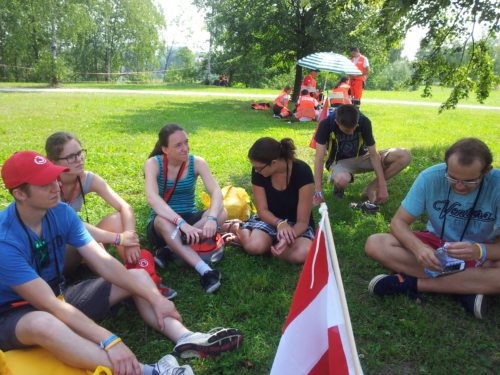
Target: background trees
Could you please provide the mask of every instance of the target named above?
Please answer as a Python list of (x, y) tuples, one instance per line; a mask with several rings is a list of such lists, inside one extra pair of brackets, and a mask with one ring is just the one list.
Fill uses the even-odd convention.
[(0, 0), (0, 63), (3, 67), (3, 76), (10, 81), (24, 79), (46, 81), (56, 84), (63, 78), (71, 77), (79, 79), (110, 79), (112, 71), (127, 70), (138, 71), (157, 64), (156, 53), (161, 46), (159, 32), (165, 26), (162, 14), (152, 0)]

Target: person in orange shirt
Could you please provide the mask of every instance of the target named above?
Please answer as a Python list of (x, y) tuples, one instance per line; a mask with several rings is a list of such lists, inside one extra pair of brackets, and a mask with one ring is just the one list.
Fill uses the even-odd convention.
[(297, 106), (295, 116), (295, 121), (306, 122), (316, 120), (318, 116), (318, 111), (317, 111), (319, 104), (315, 98), (311, 96), (307, 89), (303, 89), (299, 98), (297, 102)]
[(353, 97), (360, 102), (362, 96), (364, 85), (370, 71), (369, 66), (369, 62), (365, 55), (361, 55), (359, 47), (351, 47), (350, 51), (352, 58), (351, 60), (356, 67), (362, 72), (362, 76), (350, 76), (350, 80), (349, 83), (351, 87)]
[(335, 108), (343, 104), (352, 104), (351, 97), (351, 87), (348, 82), (349, 82), (349, 78), (347, 76), (343, 76), (340, 80), (338, 84), (332, 89), (332, 93), (330, 95), (330, 105)]
[(290, 97), (291, 87), (290, 85), (286, 85), (283, 89), (283, 90), (275, 100), (273, 104), (273, 111), (274, 117), (279, 118), (284, 118), (288, 117), (292, 114), (291, 113), (288, 109), (288, 104)]
[(317, 70), (313, 70), (305, 77), (302, 83), (301, 88), (301, 93), (303, 90), (307, 90), (309, 94), (316, 97), (316, 84), (317, 84), (315, 79), (317, 75), (320, 72)]

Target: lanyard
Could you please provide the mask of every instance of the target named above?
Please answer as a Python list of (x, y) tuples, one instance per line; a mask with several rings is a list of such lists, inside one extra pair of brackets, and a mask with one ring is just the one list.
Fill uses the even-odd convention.
[[(479, 188), (474, 201), (472, 207), (469, 212), (465, 226), (460, 237), (459, 243), (463, 240), (465, 233), (469, 225), (475, 208), (479, 199), (482, 190), (484, 179), (484, 177), (481, 181)], [(447, 214), (446, 211), (443, 220), (441, 232), (440, 237), (441, 241), (444, 241), (445, 226), (446, 222)], [(451, 191), (451, 184), (448, 191), (447, 200), (448, 205)]]
[[(36, 269), (39, 276), (41, 275), (41, 268), (44, 268), (41, 263), (40, 256), (34, 256), (37, 252), (36, 248), (34, 244), (31, 236), (26, 225), (22, 220), (17, 209), (17, 205), (15, 205), (15, 209), (16, 215), (29, 241), (33, 263), (35, 263)], [(62, 293), (62, 286), (64, 282), (64, 278), (61, 271), (58, 260), (57, 253), (55, 246), (52, 246), (53, 254), (54, 257), (57, 275), (57, 282), (59, 285), (60, 290), (59, 293)], [(42, 229), (41, 233), (43, 237), (43, 219), (46, 219), (47, 227), (48, 225), (49, 234), (52, 238), (52, 231), (49, 218), (45, 215), (42, 219)], [(42, 239), (47, 247), (47, 255), (49, 258), (49, 264), (50, 262), (50, 248), (49, 244), (54, 241), (58, 239), (54, 237), (48, 242)]]
[(69, 205), (77, 198), (77, 194), (75, 194), (77, 190), (78, 186), (80, 188), (80, 192), (82, 197), (83, 205), (85, 211), (86, 217), (86, 222), (89, 223), (88, 212), (86, 205), (86, 201), (85, 194), (81, 180), (80, 176), (77, 176), (77, 182), (74, 187), (69, 197), (69, 200), (65, 200), (64, 197), (63, 185), (61, 179), (59, 178), (58, 180), (60, 185), (61, 195), (62, 200)]
[(168, 164), (168, 160), (166, 154), (164, 154), (163, 157), (163, 162), (164, 184), (164, 188), (163, 199), (167, 204), (169, 200), (172, 195), (179, 180), (185, 168), (187, 162), (183, 162), (180, 167), (176, 177), (172, 186), (170, 189), (167, 189), (167, 182)]

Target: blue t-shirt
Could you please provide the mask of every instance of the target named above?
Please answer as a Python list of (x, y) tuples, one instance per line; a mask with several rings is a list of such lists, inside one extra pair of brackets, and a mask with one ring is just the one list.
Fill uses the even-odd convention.
[[(31, 238), (31, 243), (16, 214), (15, 201), (0, 213), (0, 305), (23, 299), (11, 287), (21, 285), (40, 277), (52, 285), (61, 281), (64, 262), (66, 244), (79, 248), (91, 242), (92, 238), (73, 209), (64, 203), (59, 203), (56, 207), (48, 209), (42, 221), (42, 234), (40, 238), (29, 227), (25, 226)], [(36, 241), (43, 239), (47, 244), (47, 255), (51, 261), (44, 267), (39, 258), (32, 250)]]
[[(402, 203), (402, 207), (415, 218), (427, 212), (428, 217), (427, 230), (440, 238), (445, 216), (446, 216), (444, 240), (448, 242), (456, 242), (460, 240), (476, 197), (479, 191), (479, 187), (465, 195), (456, 194), (450, 186), (445, 177), (446, 169), (446, 164), (442, 163), (431, 167), (420, 173)], [(500, 169), (494, 169), (485, 175), (481, 192), (470, 221), (463, 238), (464, 241), (493, 243), (500, 234)]]

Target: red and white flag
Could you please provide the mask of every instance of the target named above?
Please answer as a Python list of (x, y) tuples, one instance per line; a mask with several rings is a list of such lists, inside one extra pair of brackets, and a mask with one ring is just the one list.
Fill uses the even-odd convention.
[(362, 371), (358, 358), (346, 303), (340, 274), (336, 277), (335, 268), (338, 268), (326, 205), (322, 203), (320, 210), (322, 218), (299, 280), (271, 371), (271, 375), (299, 375), (303, 374), (318, 375), (361, 375)]

